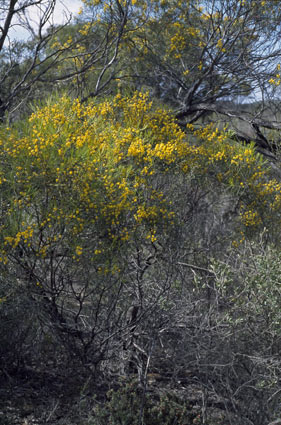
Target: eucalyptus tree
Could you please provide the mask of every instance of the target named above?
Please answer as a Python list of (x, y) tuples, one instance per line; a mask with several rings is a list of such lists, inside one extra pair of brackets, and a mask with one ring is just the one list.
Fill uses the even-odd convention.
[[(89, 70), (95, 70), (95, 86), (94, 95), (100, 93), (110, 81), (112, 77), (107, 72), (115, 63), (118, 53), (120, 41), (127, 23), (129, 2), (122, 2), (114, 0), (107, 16), (106, 24), (101, 28), (94, 10), (88, 19), (86, 24), (81, 23), (79, 27), (72, 27), (72, 33), (75, 32), (75, 36), (70, 35), (64, 36), (71, 31), (71, 15), (66, 12), (64, 24), (58, 25), (54, 24), (54, 16), (57, 0), (5, 0), (1, 2), (0, 11), (0, 119), (4, 117), (6, 112), (14, 111), (37, 90), (37, 97), (42, 98), (42, 94), (46, 92), (46, 88), (50, 90), (57, 84), (61, 86), (63, 82), (77, 80)], [(15, 38), (15, 34), (22, 34), (22, 39)], [(92, 43), (85, 43), (86, 39), (91, 39)]]
[[(223, 0), (200, 1), (194, 0), (182, 0), (164, 1), (152, 0), (148, 2), (135, 1), (130, 13), (131, 22), (139, 23), (137, 30), (130, 33), (121, 41), (132, 58), (123, 74), (133, 77), (137, 88), (147, 87), (158, 97), (173, 106), (175, 114), (181, 124), (193, 123), (209, 115), (215, 114), (228, 120), (236, 120), (236, 135), (244, 141), (255, 140), (260, 149), (273, 150), (267, 138), (268, 130), (280, 129), (280, 123), (276, 117), (278, 112), (276, 100), (280, 78), (281, 46), (280, 42), (281, 28), (280, 20), (281, 8), (277, 2), (249, 0), (245, 1)], [(256, 101), (255, 107), (246, 107), (245, 103), (252, 103)]]

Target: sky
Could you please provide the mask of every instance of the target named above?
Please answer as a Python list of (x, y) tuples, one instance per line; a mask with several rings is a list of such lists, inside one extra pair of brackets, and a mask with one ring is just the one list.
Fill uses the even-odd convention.
[(57, 23), (60, 23), (63, 18), (63, 11), (66, 10), (74, 15), (75, 14), (77, 14), (79, 10), (82, 5), (82, 1), (80, 0), (60, 0), (57, 2), (54, 19), (58, 21)]
[[(82, 0), (57, 0), (56, 6), (53, 17), (53, 24), (61, 24), (66, 21), (67, 16), (69, 17), (70, 13), (73, 16), (77, 14), (82, 5)], [(28, 33), (19, 23), (13, 22), (15, 25), (9, 34), (11, 39), (24, 40), (28, 37)], [(38, 10), (35, 6), (34, 8), (30, 9), (30, 16), (34, 22), (34, 26), (36, 26), (36, 21), (38, 21)]]
[(72, 10), (74, 12), (78, 12), (78, 11), (82, 4), (82, 1), (80, 0), (64, 0), (64, 4), (70, 9), (68, 10)]

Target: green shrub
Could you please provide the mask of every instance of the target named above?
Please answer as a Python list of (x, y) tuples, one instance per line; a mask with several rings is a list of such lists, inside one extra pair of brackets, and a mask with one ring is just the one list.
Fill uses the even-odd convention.
[(140, 424), (145, 425), (183, 425), (200, 424), (201, 420), (198, 421), (198, 414), (193, 412), (191, 406), (172, 393), (168, 393), (161, 395), (153, 394), (149, 392), (144, 395), (143, 391), (138, 387), (136, 382), (132, 381), (122, 386), (116, 391), (110, 390), (107, 395), (108, 399), (102, 406), (98, 406), (94, 411), (93, 417), (89, 423), (91, 425), (136, 425)]

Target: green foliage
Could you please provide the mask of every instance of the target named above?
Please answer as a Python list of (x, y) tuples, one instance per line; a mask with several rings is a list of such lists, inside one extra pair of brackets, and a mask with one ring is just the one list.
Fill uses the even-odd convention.
[(148, 393), (143, 398), (143, 391), (138, 388), (137, 384), (133, 381), (122, 385), (119, 390), (111, 391), (107, 394), (108, 399), (104, 405), (97, 407), (94, 411), (93, 419), (89, 421), (89, 425), (105, 425), (109, 424), (116, 425), (136, 425), (140, 424), (147, 425), (182, 425), (201, 424), (196, 414), (192, 412), (192, 408), (186, 403), (175, 395), (171, 394), (167, 394), (158, 396)]

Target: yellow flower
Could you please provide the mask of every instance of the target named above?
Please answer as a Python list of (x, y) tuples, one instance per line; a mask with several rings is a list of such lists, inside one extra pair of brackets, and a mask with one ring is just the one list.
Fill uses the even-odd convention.
[(83, 250), (81, 246), (76, 246), (76, 250), (74, 251), (76, 251), (76, 255), (81, 256), (83, 252)]

